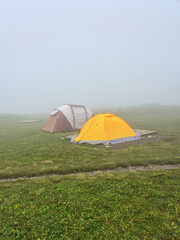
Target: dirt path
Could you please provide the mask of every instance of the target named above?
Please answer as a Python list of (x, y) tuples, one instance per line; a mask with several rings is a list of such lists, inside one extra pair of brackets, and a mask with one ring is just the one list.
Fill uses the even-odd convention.
[(107, 170), (100, 170), (88, 172), (82, 172), (66, 174), (48, 174), (39, 176), (29, 177), (22, 177), (14, 178), (0, 179), (0, 182), (4, 182), (21, 180), (28, 179), (37, 179), (43, 177), (51, 177), (56, 176), (60, 177), (65, 176), (74, 176), (82, 174), (85, 174), (89, 176), (93, 176), (102, 173), (106, 173), (106, 172), (110, 173), (121, 172), (126, 172), (141, 171), (145, 171), (160, 170), (175, 169), (180, 168), (180, 164), (174, 164), (172, 165), (157, 165), (139, 166), (131, 166), (127, 168), (118, 167), (118, 168)]

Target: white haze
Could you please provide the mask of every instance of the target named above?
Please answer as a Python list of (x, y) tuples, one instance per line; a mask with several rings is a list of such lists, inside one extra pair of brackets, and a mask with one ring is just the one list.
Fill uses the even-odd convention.
[(157, 102), (161, 104), (176, 105), (180, 104), (180, 1), (175, 0), (76, 0), (0, 0), (0, 112), (13, 113), (25, 113), (48, 112), (52, 109), (67, 103), (80, 104), (86, 105), (90, 108), (106, 108)]

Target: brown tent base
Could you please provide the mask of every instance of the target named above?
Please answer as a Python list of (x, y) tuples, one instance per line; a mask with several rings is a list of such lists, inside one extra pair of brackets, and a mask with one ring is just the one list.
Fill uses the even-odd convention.
[(48, 132), (52, 133), (55, 132), (59, 132), (64, 131), (71, 130), (73, 129), (69, 122), (68, 122), (66, 118), (63, 114), (62, 112), (58, 112), (58, 113), (54, 115), (50, 115), (47, 121), (42, 130)]

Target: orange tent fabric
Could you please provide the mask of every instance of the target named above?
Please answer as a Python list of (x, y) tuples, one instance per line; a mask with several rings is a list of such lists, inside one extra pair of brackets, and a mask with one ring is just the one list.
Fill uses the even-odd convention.
[(135, 140), (141, 138), (135, 132), (124, 120), (117, 116), (113, 114), (109, 113), (104, 113), (106, 114), (100, 114), (96, 115), (89, 120), (87, 122), (83, 127), (80, 132), (78, 136), (74, 139), (74, 142), (97, 142), (108, 143), (130, 141)]

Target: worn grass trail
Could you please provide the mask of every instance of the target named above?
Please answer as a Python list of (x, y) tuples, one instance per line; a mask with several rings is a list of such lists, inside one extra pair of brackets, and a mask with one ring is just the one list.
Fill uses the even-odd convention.
[(22, 180), (27, 179), (37, 179), (43, 177), (47, 178), (48, 177), (52, 177), (56, 176), (57, 177), (72, 176), (76, 176), (84, 174), (90, 176), (94, 176), (101, 173), (108, 173), (123, 172), (146, 171), (163, 170), (176, 169), (180, 168), (180, 164), (176, 164), (170, 165), (164, 164), (166, 165), (157, 165), (139, 166), (133, 166), (125, 168), (119, 167), (114, 169), (104, 170), (100, 170), (88, 172), (83, 172), (64, 174), (49, 174), (38, 176), (30, 177), (26, 177), (10, 178), (0, 179), (0, 182), (5, 182)]

